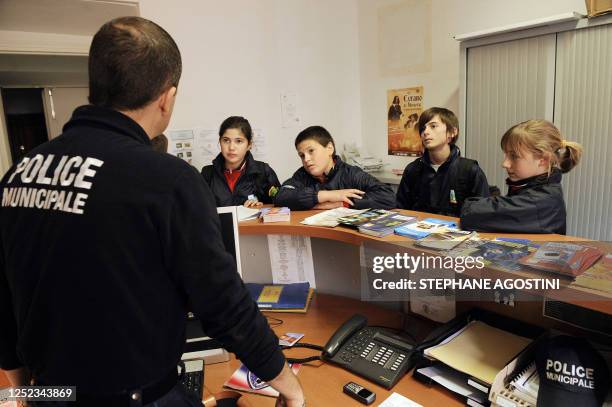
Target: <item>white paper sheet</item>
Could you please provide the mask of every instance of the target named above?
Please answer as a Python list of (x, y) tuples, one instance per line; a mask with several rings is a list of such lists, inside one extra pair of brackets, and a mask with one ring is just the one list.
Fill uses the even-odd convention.
[(238, 222), (243, 221), (255, 219), (259, 216), (260, 210), (261, 209), (248, 208), (244, 206), (237, 206)]
[(171, 130), (164, 133), (168, 139), (168, 153), (184, 160), (190, 164), (194, 165), (195, 153), (194, 145), (195, 143), (194, 131), (191, 129), (187, 129), (183, 130)]
[(273, 280), (273, 284), (283, 284), (299, 282), (309, 282), (311, 287), (316, 288), (310, 238), (305, 236), (289, 235), (268, 235), (268, 244)]
[(413, 401), (398, 393), (394, 392), (385, 400), (378, 407), (423, 407), (423, 406)]
[(418, 372), (426, 376), (455, 393), (465, 396), (474, 392), (473, 388), (467, 384), (467, 376), (459, 372), (448, 369), (444, 369), (434, 366), (423, 368), (418, 370)]
[(285, 92), (280, 95), (281, 103), (282, 123), (282, 127), (285, 128), (298, 126), (302, 123), (298, 113), (297, 98), (297, 94), (294, 92)]
[[(213, 160), (220, 152), (218, 129), (214, 129), (199, 127), (191, 129), (169, 130), (164, 133), (168, 138), (169, 142), (168, 149), (168, 153), (176, 156), (186, 161), (199, 170), (204, 166), (212, 164)], [(267, 139), (263, 130), (258, 128), (253, 130), (253, 142), (251, 151), (255, 159), (261, 161), (267, 161)]]

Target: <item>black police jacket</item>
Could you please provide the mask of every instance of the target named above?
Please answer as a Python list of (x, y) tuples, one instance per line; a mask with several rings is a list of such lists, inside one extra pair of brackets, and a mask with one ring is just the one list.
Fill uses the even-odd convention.
[(461, 208), (466, 198), (471, 197), (489, 197), (489, 188), (486, 176), (476, 161), (461, 157), (459, 148), (451, 144), (451, 153), (448, 159), (435, 171), (432, 166), (427, 149), (422, 157), (410, 163), (405, 169), (398, 188), (397, 197), (397, 204), (399, 208), (453, 216), (459, 216)]
[(2, 202), (0, 211), (0, 367), (7, 370), (26, 365), (39, 381), (48, 385), (74, 385), (82, 393), (91, 395), (112, 394), (158, 382), (175, 369), (185, 346), (186, 312), (192, 310), (201, 321), (205, 332), (220, 341), (264, 381), (280, 373), (285, 360), (278, 346), (278, 340), (246, 290), (237, 272), (233, 258), (223, 247), (219, 220), (211, 193), (198, 171), (183, 161), (168, 154), (153, 151), (147, 134), (135, 121), (117, 111), (91, 106), (77, 108), (60, 136), (34, 149), (8, 171), (0, 183)]
[(490, 232), (560, 234), (566, 234), (566, 212), (561, 183), (562, 176), (560, 170), (554, 168), (550, 175), (545, 174), (514, 182), (507, 180), (509, 187), (508, 195), (504, 197), (472, 198), (466, 200), (461, 215), (461, 229)]
[(283, 183), (275, 199), (275, 205), (288, 207), (293, 210), (306, 210), (311, 209), (319, 203), (317, 195), (320, 190), (358, 189), (365, 192), (362, 199), (353, 199), (355, 209), (371, 208), (376, 209), (390, 209), (395, 207), (395, 198), (392, 188), (388, 185), (381, 182), (358, 167), (344, 163), (338, 156), (334, 156), (335, 165), (327, 176), (325, 182), (321, 183), (313, 177), (302, 167), (296, 171), (292, 177)]
[(213, 164), (203, 167), (201, 173), (213, 192), (217, 206), (228, 206), (243, 205), (250, 195), (255, 195), (261, 203), (273, 203), (273, 198), (281, 185), (274, 170), (267, 164), (263, 162), (255, 160), (250, 152), (245, 155), (246, 165), (244, 171), (237, 180), (233, 193), (230, 189), (224, 174), (224, 158), (221, 153), (213, 160)]

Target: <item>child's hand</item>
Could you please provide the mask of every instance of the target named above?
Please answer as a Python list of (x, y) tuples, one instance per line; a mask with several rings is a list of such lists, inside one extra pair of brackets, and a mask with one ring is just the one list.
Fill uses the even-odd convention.
[(343, 206), (343, 203), (341, 202), (326, 202), (322, 203), (319, 203), (312, 208), (313, 209), (324, 209), (324, 210), (337, 208)]
[(263, 202), (260, 202), (256, 200), (252, 200), (248, 199), (250, 200), (245, 201), (243, 205), (248, 208), (258, 208), (263, 206)]
[(366, 192), (356, 189), (341, 189), (343, 190), (320, 191), (318, 193), (319, 203), (328, 202), (344, 202), (350, 205), (350, 206), (354, 206), (354, 202), (350, 199), (362, 199), (362, 195)]

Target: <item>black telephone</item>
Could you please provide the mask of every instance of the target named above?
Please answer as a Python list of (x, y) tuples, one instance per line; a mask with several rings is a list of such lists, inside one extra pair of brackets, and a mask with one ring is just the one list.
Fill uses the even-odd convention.
[(322, 359), (337, 364), (346, 369), (388, 389), (392, 388), (403, 375), (415, 365), (412, 356), (414, 346), (406, 342), (405, 339), (382, 328), (367, 326), (367, 319), (362, 315), (356, 314), (344, 323), (331, 337), (323, 349)]

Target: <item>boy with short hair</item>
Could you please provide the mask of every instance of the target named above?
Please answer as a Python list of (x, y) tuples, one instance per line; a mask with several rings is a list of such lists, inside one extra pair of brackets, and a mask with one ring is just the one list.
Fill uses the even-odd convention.
[(391, 187), (381, 182), (358, 167), (344, 163), (336, 154), (334, 141), (330, 133), (324, 128), (320, 126), (311, 126), (299, 133), (295, 141), (295, 146), (303, 166), (297, 170), (291, 178), (284, 182), (275, 198), (275, 206), (287, 206), (293, 210), (330, 209), (343, 206), (358, 209), (372, 208), (377, 209), (392, 209), (395, 205), (395, 197)]
[(488, 185), (486, 177), (476, 161), (461, 157), (459, 149), (455, 144), (458, 137), (459, 126), (457, 118), (453, 112), (445, 108), (433, 107), (422, 113), (417, 124), (423, 145), (425, 149), (423, 156), (409, 164), (405, 169), (397, 193), (397, 204), (400, 208), (459, 217), (464, 200), (469, 197), (489, 197)]

